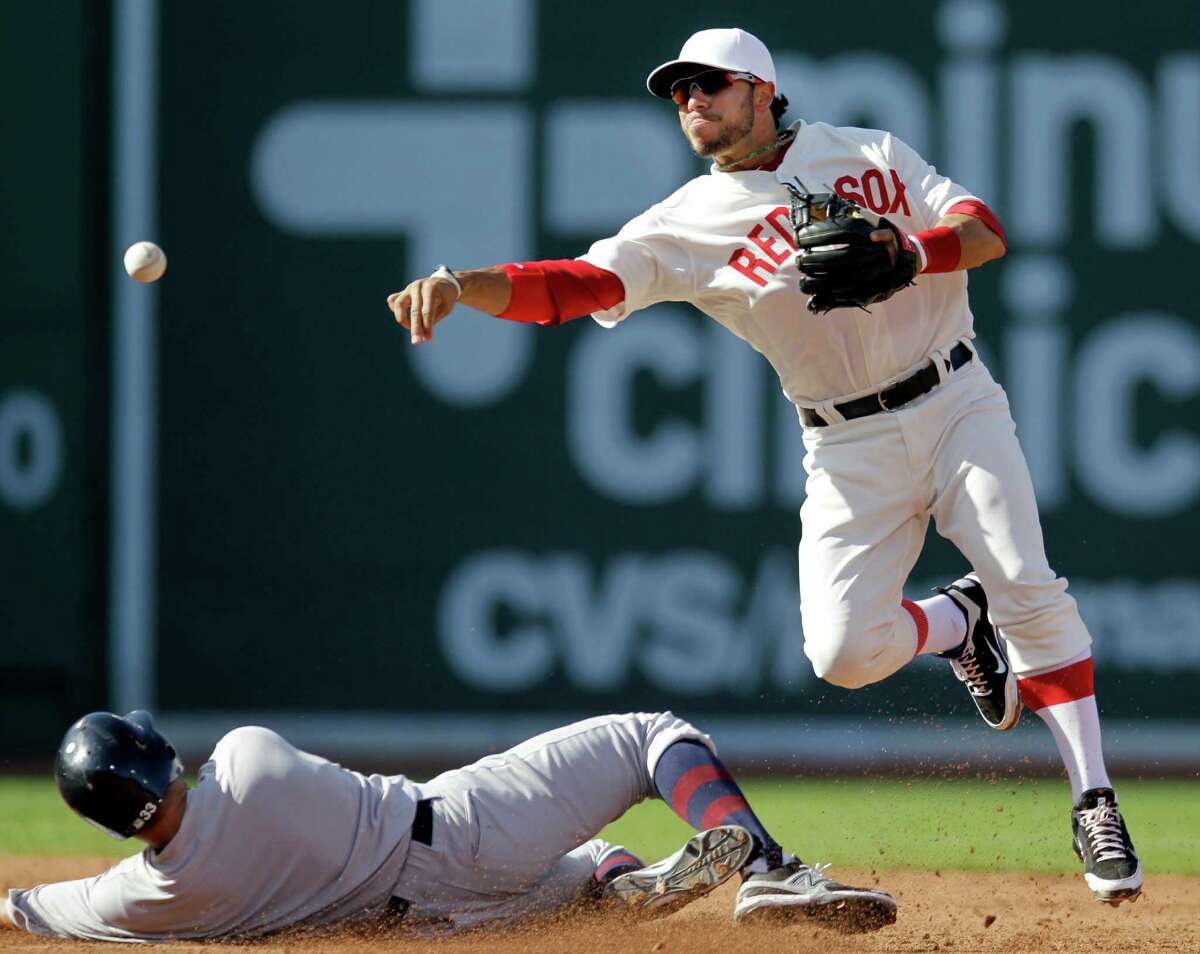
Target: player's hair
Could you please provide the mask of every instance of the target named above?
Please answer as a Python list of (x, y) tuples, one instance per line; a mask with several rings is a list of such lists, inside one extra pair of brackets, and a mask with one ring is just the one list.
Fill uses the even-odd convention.
[(777, 130), (780, 128), (782, 119), (788, 107), (788, 100), (786, 96), (779, 94), (773, 100), (770, 107), (775, 126)]

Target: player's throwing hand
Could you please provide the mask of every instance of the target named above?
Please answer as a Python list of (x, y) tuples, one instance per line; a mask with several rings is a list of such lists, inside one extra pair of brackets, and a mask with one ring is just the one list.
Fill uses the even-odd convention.
[(455, 275), (444, 266), (439, 266), (431, 275), (413, 281), (401, 291), (389, 295), (387, 301), (397, 323), (410, 331), (411, 341), (415, 345), (431, 340), (433, 327), (448, 315), (462, 295), (462, 285)]

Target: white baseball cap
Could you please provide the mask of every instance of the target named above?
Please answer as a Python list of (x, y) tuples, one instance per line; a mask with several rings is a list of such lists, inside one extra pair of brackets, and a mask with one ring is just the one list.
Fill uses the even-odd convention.
[(766, 46), (755, 36), (739, 28), (719, 28), (704, 30), (693, 34), (684, 44), (677, 58), (661, 65), (649, 74), (646, 83), (648, 90), (657, 97), (670, 98), (670, 88), (674, 82), (709, 69), (721, 69), (729, 71), (750, 73), (762, 80), (775, 83), (776, 76), (773, 60)]

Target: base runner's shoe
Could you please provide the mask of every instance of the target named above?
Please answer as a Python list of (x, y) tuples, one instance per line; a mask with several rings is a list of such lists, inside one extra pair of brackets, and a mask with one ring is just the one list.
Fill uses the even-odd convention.
[(769, 872), (749, 875), (740, 887), (735, 901), (734, 920), (740, 923), (771, 920), (812, 919), (845, 932), (864, 932), (878, 929), (896, 922), (896, 901), (884, 891), (847, 886), (832, 880), (823, 873), (829, 865), (807, 866), (797, 859)]
[(937, 591), (952, 599), (966, 615), (968, 633), (961, 648), (937, 654), (948, 659), (957, 678), (965, 683), (982, 718), (991, 728), (1003, 731), (1016, 725), (1022, 708), (1015, 674), (1011, 670), (1003, 643), (988, 619), (987, 598), (976, 574), (970, 574), (946, 587), (937, 587)]
[(1072, 812), (1074, 850), (1083, 863), (1085, 881), (1098, 900), (1115, 906), (1126, 900), (1134, 901), (1140, 895), (1143, 882), (1143, 869), (1118, 808), (1114, 791), (1109, 788), (1096, 788), (1084, 792)]
[(604, 887), (602, 898), (621, 903), (630, 910), (655, 916), (667, 914), (706, 894), (741, 870), (748, 860), (754, 848), (754, 840), (748, 831), (740, 826), (730, 825), (706, 830), (694, 836), (676, 853), (658, 863), (623, 874), (615, 878)]

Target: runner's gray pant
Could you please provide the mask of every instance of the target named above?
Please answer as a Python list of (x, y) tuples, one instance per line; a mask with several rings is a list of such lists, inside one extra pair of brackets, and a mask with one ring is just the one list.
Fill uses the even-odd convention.
[(507, 751), (442, 774), (420, 787), (420, 797), (433, 799), (432, 845), (413, 842), (393, 894), (410, 902), (406, 923), (441, 921), (455, 929), (552, 911), (576, 901), (588, 887), (599, 864), (613, 851), (624, 850), (593, 837), (638, 802), (657, 795), (652, 778), (659, 758), (670, 745), (684, 739), (700, 741), (716, 753), (711, 738), (668, 712), (603, 716), (572, 724), (535, 737)]

